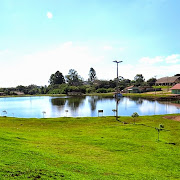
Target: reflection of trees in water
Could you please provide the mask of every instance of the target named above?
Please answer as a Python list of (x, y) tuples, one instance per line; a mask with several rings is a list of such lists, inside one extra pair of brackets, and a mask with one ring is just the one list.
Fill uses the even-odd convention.
[(64, 98), (52, 98), (51, 101), (53, 105), (58, 106), (64, 106), (66, 102), (66, 99)]
[(138, 105), (144, 104), (143, 103), (143, 99), (138, 97), (129, 97), (129, 99), (130, 99)]
[(113, 99), (112, 96), (108, 97), (96, 96), (89, 96), (88, 103), (89, 101), (90, 106), (92, 111), (95, 111), (96, 110), (97, 102), (100, 101), (104, 100), (105, 99)]
[[(125, 98), (121, 97), (119, 98), (118, 99), (118, 103), (123, 102), (125, 100), (123, 99)], [(115, 100), (117, 99), (115, 98), (114, 98)]]
[(60, 106), (65, 106), (65, 105), (67, 101), (67, 106), (69, 106), (72, 110), (76, 110), (83, 102), (85, 98), (86, 97), (79, 97), (78, 95), (78, 97), (62, 98), (55, 98), (51, 99), (52, 105), (62, 107)]
[(67, 105), (73, 110), (75, 110), (84, 102), (85, 96), (80, 96), (76, 97), (71, 97), (65, 100), (67, 100)]
[(178, 101), (172, 101), (172, 103), (179, 104), (180, 104), (180, 100), (176, 100)]
[(97, 110), (96, 109), (97, 102), (99, 97), (97, 96), (91, 96), (88, 100), (88, 101), (90, 104), (91, 110), (93, 111)]

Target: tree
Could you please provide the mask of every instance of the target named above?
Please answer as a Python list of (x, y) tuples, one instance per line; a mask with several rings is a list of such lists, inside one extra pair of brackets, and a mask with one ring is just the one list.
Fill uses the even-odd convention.
[(17, 90), (21, 92), (25, 92), (26, 91), (26, 87), (21, 85), (20, 85), (16, 87)]
[(88, 81), (92, 83), (97, 79), (96, 74), (96, 70), (95, 72), (94, 68), (91, 67), (89, 71), (89, 76)]
[(151, 78), (148, 80), (147, 79), (147, 83), (150, 87), (151, 86), (155, 85), (155, 83), (157, 80), (157, 79), (153, 77)]
[(134, 78), (135, 82), (135, 85), (138, 86), (139, 86), (143, 84), (145, 80), (142, 74), (137, 74)]
[(127, 87), (130, 83), (131, 81), (129, 79), (125, 79), (121, 76), (119, 76), (119, 86), (120, 90), (122, 90)]
[(66, 82), (65, 81), (64, 77), (62, 73), (58, 71), (56, 71), (56, 73), (51, 75), (49, 81), (50, 85), (62, 84)]
[(81, 76), (79, 76), (76, 70), (72, 69), (70, 69), (68, 75), (65, 76), (67, 83), (71, 86), (77, 86), (82, 85), (82, 80)]
[(136, 112), (135, 112), (130, 116), (132, 116), (134, 120), (134, 125), (135, 123), (135, 118), (139, 117), (139, 114)]
[(33, 85), (30, 85), (26, 87), (27, 89), (27, 94), (34, 95), (35, 94), (39, 94), (40, 92), (40, 87), (37, 86), (37, 85), (31, 84)]

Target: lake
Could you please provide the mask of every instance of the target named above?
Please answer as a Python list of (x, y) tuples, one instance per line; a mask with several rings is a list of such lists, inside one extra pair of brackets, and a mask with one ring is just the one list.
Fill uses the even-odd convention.
[[(115, 99), (111, 97), (107, 98), (96, 96), (71, 97), (67, 96), (59, 97), (43, 96), (36, 96), (32, 97), (8, 97), (0, 98), (0, 115), (3, 116), (13, 117), (32, 118), (65, 117), (63, 116), (74, 117), (98, 117), (98, 110), (103, 110), (103, 113), (99, 114), (105, 116), (114, 116), (114, 112), (111, 110), (116, 109), (116, 103)], [(140, 115), (154, 115), (180, 113), (179, 104), (175, 104), (168, 102), (163, 102), (148, 100), (140, 98), (136, 98), (122, 97), (118, 104), (118, 112), (119, 116), (131, 116), (135, 111)]]

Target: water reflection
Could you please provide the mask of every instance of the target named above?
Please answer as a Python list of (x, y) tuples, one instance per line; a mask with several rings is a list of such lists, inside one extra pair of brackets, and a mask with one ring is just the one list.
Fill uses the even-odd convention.
[(76, 111), (79, 107), (83, 105), (85, 97), (84, 96), (82, 97), (75, 97), (67, 98), (66, 101), (67, 99), (67, 104), (70, 108), (71, 110)]
[(141, 98), (134, 97), (130, 97), (130, 99), (138, 105), (144, 104), (143, 103), (143, 99)]
[(97, 102), (99, 99), (99, 97), (97, 96), (91, 96), (91, 98), (88, 98), (88, 101), (90, 105), (92, 111), (95, 111), (96, 109)]
[(51, 99), (51, 101), (52, 105), (57, 106), (64, 106), (66, 102), (66, 99), (64, 98), (55, 98)]
[(131, 116), (135, 111), (140, 115), (168, 114), (179, 113), (180, 109), (180, 104), (172, 103), (163, 101), (163, 102), (148, 100), (140, 98), (131, 98), (125, 97), (121, 98), (118, 102), (118, 107), (116, 107), (116, 100), (112, 97), (106, 97), (106, 98), (98, 96), (68, 97), (70, 96), (64, 97), (52, 97), (47, 96), (43, 97), (28, 97), (6, 98), (0, 98), (0, 115), (2, 116), (5, 109), (7, 112), (6, 116), (25, 117), (31, 117), (42, 118), (43, 116), (42, 112), (46, 112), (45, 117), (57, 117), (70, 116), (75, 117), (82, 116), (80, 117), (90, 116), (95, 117), (93, 116), (98, 116), (98, 110), (103, 110), (103, 116), (114, 116), (114, 112), (111, 110), (118, 108), (118, 116)]

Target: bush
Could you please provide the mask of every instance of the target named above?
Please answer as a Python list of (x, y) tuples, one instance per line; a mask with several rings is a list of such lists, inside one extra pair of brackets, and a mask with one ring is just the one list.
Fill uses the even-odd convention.
[(115, 91), (114, 88), (109, 88), (108, 87), (107, 92), (114, 92)]
[(86, 93), (91, 93), (96, 92), (96, 91), (95, 87), (87, 87), (86, 89)]
[(98, 93), (107, 93), (107, 89), (103, 88), (100, 88), (95, 91)]

